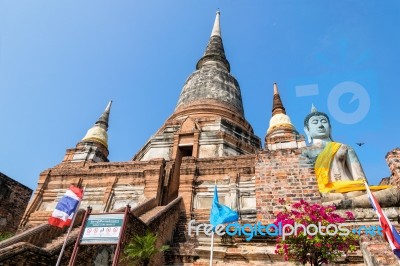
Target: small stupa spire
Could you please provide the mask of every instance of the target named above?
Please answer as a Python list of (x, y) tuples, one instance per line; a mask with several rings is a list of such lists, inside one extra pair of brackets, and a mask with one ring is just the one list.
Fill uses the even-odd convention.
[(110, 100), (104, 111), (98, 120), (95, 124), (96, 124), (102, 127), (106, 130), (108, 129), (109, 116), (112, 103), (112, 100)]
[(273, 86), (273, 92), (274, 90), (273, 99), (272, 116), (273, 116), (276, 114), (286, 114), (286, 112), (279, 94), (277, 83), (274, 83)]
[(219, 36), (221, 37), (220, 20), (220, 12), (221, 11), (217, 10), (216, 15), (215, 22), (214, 20), (214, 25), (212, 31), (211, 36)]
[(106, 108), (100, 117), (96, 122), (95, 125), (88, 130), (85, 136), (82, 140), (82, 142), (97, 142), (103, 144), (107, 149), (108, 145), (108, 134), (107, 134), (109, 118), (112, 101), (110, 101), (107, 106)]
[[(280, 96), (277, 83), (273, 83), (273, 99), (272, 116), (270, 119), (269, 126), (265, 138), (266, 148), (271, 150), (282, 149), (289, 147), (297, 147), (297, 142), (300, 138), (298, 133), (291, 121), (290, 117), (287, 115)], [(282, 142), (286, 142), (288, 146), (277, 146), (277, 144)]]

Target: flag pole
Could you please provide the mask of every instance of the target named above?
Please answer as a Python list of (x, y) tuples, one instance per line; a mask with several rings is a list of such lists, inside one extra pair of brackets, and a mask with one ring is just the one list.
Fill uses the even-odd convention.
[[(395, 249), (395, 247), (392, 241), (388, 236), (386, 232), (383, 232), (387, 241), (388, 241), (389, 245), (392, 249), (392, 252), (394, 247)], [(368, 194), (372, 196), (373, 198), (373, 196), (372, 192), (371, 192), (367, 182), (366, 178), (363, 178), (364, 184), (366, 188)], [(383, 211), (382, 212), (384, 217), (389, 223), (390, 225), (390, 222)], [(395, 256), (399, 264), (400, 264), (400, 259), (395, 253)], [(381, 225), (382, 226), (381, 222), (378, 214), (378, 219)], [(376, 206), (380, 208), (379, 203), (380, 202), (377, 202), (378, 206)], [(374, 198), (369, 199), (372, 201), (373, 199)], [(395, 227), (394, 230), (396, 231)], [(371, 203), (373, 206), (372, 202)], [(377, 211), (376, 209), (375, 211)]]
[(210, 256), (210, 264), (208, 265), (212, 266), (213, 262), (213, 255), (214, 239), (214, 231), (212, 231), (211, 245)]
[[(212, 234), (211, 242), (210, 255), (210, 264), (208, 265), (212, 266), (213, 262), (213, 256), (214, 240), (214, 229), (213, 227)], [(214, 183), (215, 185), (216, 187), (216, 178)]]
[(65, 250), (66, 244), (69, 236), (72, 230), (75, 220), (75, 219), (77, 215), (78, 210), (79, 212), (79, 208), (83, 199), (86, 187), (86, 184), (85, 187), (83, 189), (82, 195), (82, 199), (80, 200), (76, 209), (72, 220), (71, 223), (70, 227), (68, 229), (67, 234), (65, 238), (64, 242), (57, 261), (56, 266), (58, 266), (60, 265), (62, 256)]

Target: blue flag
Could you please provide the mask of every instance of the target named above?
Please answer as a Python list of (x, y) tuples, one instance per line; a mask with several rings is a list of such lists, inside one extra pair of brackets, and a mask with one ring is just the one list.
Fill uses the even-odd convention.
[(231, 222), (238, 221), (238, 212), (234, 211), (228, 207), (219, 203), (218, 198), (217, 186), (215, 184), (213, 203), (212, 201), (212, 206), (210, 214), (210, 222), (213, 226), (214, 228), (219, 224), (221, 224)]

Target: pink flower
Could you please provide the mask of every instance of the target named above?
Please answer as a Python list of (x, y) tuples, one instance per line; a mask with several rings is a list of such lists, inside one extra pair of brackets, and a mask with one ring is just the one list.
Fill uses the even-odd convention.
[[(301, 247), (313, 245), (312, 249), (323, 254), (330, 253), (334, 250), (339, 251), (337, 256), (336, 253), (331, 256), (336, 257), (341, 254), (345, 254), (350, 250), (354, 249), (352, 242), (357, 243), (352, 236), (346, 237), (326, 236), (320, 239), (321, 235), (314, 236), (302, 234), (300, 231), (304, 231), (300, 228), (298, 229), (299, 235), (289, 237), (282, 241), (282, 237), (277, 236), (277, 244), (274, 252), (284, 256), (285, 260), (294, 260), (308, 262)], [(323, 207), (322, 205), (309, 203), (304, 200), (299, 200), (301, 201), (291, 204), (292, 208), (286, 208), (282, 211), (277, 213), (276, 219), (274, 222), (277, 226), (280, 222), (283, 225), (294, 225), (295, 222), (303, 225), (306, 227), (310, 224), (316, 224), (319, 222), (326, 227), (329, 223), (334, 224), (341, 223), (353, 218), (354, 220), (354, 215), (350, 212), (345, 213), (344, 217), (341, 216), (335, 213), (336, 208), (332, 206)], [(328, 259), (324, 262), (327, 263)]]
[(351, 212), (345, 212), (345, 214), (346, 214), (348, 219), (353, 220), (355, 219), (355, 217), (353, 213)]
[(301, 207), (301, 203), (294, 203), (292, 206), (292, 207), (297, 209)]

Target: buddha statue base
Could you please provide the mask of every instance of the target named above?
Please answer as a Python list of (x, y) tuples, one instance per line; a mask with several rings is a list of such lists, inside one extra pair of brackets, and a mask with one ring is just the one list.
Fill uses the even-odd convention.
[[(356, 192), (340, 193), (322, 193), (322, 204), (326, 206), (331, 205), (335, 205), (337, 209), (360, 208), (371, 208), (372, 206), (368, 196), (365, 191), (354, 191)], [(379, 203), (382, 208), (387, 207), (400, 207), (400, 189), (394, 188), (389, 188), (378, 191), (373, 192), (373, 194)]]

